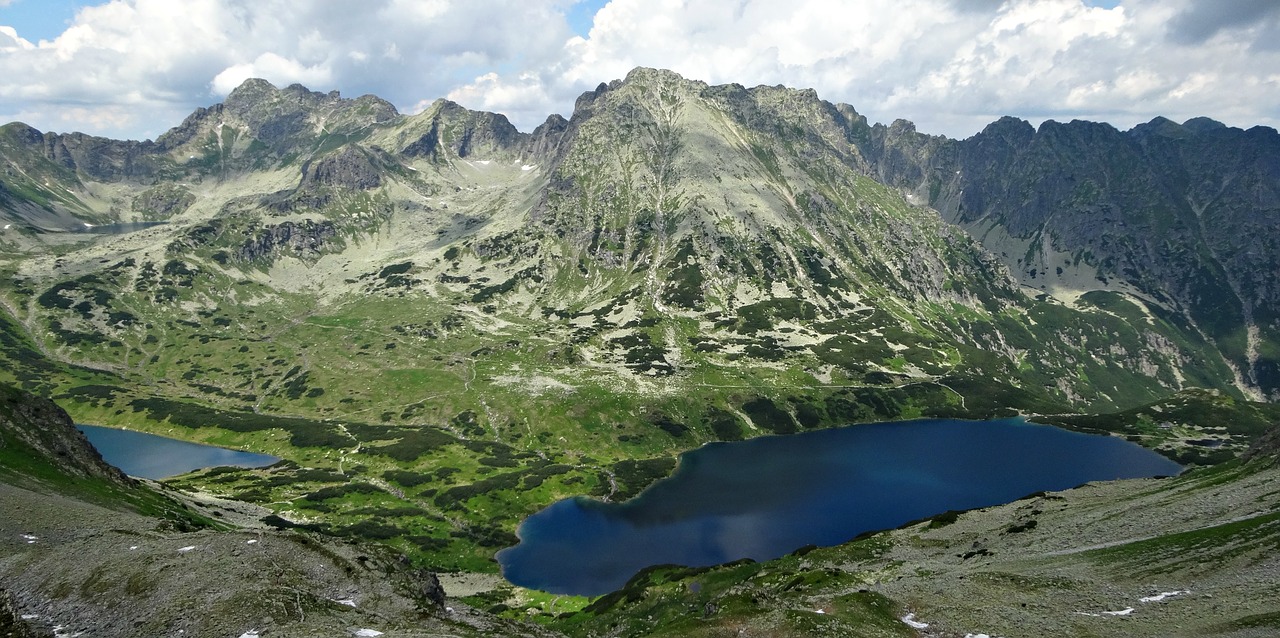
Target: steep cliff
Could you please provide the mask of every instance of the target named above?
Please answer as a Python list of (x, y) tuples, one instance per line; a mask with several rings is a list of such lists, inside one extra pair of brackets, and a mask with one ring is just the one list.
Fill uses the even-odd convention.
[(1003, 118), (969, 139), (958, 141), (918, 134), (904, 126), (876, 127), (861, 145), (878, 178), (912, 192), (971, 233), (1002, 259), (1023, 284), (1071, 300), (1090, 290), (1119, 290), (1151, 311), (1211, 341), (1218, 355), (1233, 368), (1238, 386), (1257, 396), (1280, 397), (1280, 327), (1276, 315), (1280, 294), (1273, 275), (1280, 267), (1280, 242), (1272, 231), (1280, 215), (1280, 136), (1270, 128), (1234, 129), (1201, 117), (1180, 125), (1160, 117), (1124, 133), (1106, 124), (1077, 121), (1068, 123), (1046, 122), (1037, 129), (1021, 119)]

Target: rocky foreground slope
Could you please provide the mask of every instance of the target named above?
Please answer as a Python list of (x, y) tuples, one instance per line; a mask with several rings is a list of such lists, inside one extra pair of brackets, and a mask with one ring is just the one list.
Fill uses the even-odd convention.
[(250, 505), (179, 494), (155, 484), (130, 480), (102, 461), (65, 414), (52, 403), (0, 385), (0, 591), (0, 636), (280, 635), (349, 636), (361, 629), (376, 629), (388, 636), (447, 635), (464, 636), (493, 631), (509, 636), (539, 632), (475, 612), (460, 603), (445, 609), (445, 593), (433, 572), (413, 568), (385, 548), (272, 529), (257, 520), (268, 512)]

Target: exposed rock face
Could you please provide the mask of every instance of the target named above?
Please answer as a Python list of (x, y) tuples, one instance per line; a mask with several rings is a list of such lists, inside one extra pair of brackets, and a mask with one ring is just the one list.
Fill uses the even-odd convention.
[(28, 622), (22, 619), (20, 613), (8, 591), (0, 589), (0, 638), (42, 638), (53, 635), (47, 632), (38, 633)]
[(1273, 463), (1280, 463), (1280, 424), (1276, 424), (1264, 434), (1240, 457), (1246, 461), (1258, 459), (1268, 459)]
[(223, 112), (223, 104), (217, 104), (207, 108), (198, 108), (178, 126), (157, 137), (156, 141), (156, 149), (162, 152), (169, 152), (177, 150), (182, 146), (191, 142), (201, 133), (203, 125), (207, 122), (216, 122), (221, 120)]
[(1027, 286), (1050, 289), (1062, 284), (1059, 275), (1083, 262), (1096, 269), (1099, 286), (1122, 281), (1212, 340), (1225, 360), (1239, 372), (1241, 384), (1269, 397), (1280, 396), (1280, 359), (1274, 354), (1280, 341), (1280, 285), (1272, 275), (1280, 269), (1280, 240), (1272, 230), (1280, 214), (1280, 137), (1272, 128), (1233, 129), (1201, 117), (1180, 126), (1162, 117), (1123, 133), (1106, 124), (1046, 122), (1037, 130), (1025, 121), (1004, 117), (970, 139), (958, 141), (918, 134), (906, 123), (873, 127), (869, 141), (859, 144), (874, 174), (925, 199), (946, 217), (985, 238), (993, 227), (1025, 244), (1025, 250), (1011, 251), (1007, 246), (989, 245)]
[(286, 252), (294, 256), (304, 257), (316, 255), (328, 241), (336, 237), (337, 231), (332, 223), (307, 220), (301, 223), (288, 222), (263, 228), (252, 238), (246, 241), (237, 253), (237, 257), (242, 261), (255, 261), (272, 255), (279, 252)]
[(306, 167), (302, 183), (303, 188), (316, 185), (334, 186), (352, 189), (365, 190), (378, 187), (382, 184), (381, 173), (368, 156), (355, 148), (348, 146), (338, 153), (324, 158)]
[(293, 144), (295, 139), (310, 137), (307, 125), (308, 111), (322, 105), (327, 99), (323, 94), (304, 90), (280, 91), (264, 80), (250, 79), (229, 94), (223, 104), (223, 113), (244, 123), (252, 137), (262, 141), (278, 152), (284, 151), (285, 147)]
[(558, 114), (553, 114), (541, 125), (535, 129), (529, 142), (529, 153), (532, 157), (539, 158), (554, 157), (560, 141), (565, 135), (570, 123)]
[(419, 569), (413, 573), (415, 584), (415, 592), (420, 599), (437, 609), (443, 609), (445, 605), (446, 595), (437, 575), (429, 570)]
[(28, 394), (7, 386), (0, 386), (0, 447), (8, 445), (24, 445), (43, 457), (55, 460), (66, 474), (87, 478), (98, 478), (124, 485), (131, 485), (135, 482), (116, 468), (106, 463), (81, 432), (77, 430), (69, 415), (51, 401)]
[(154, 170), (154, 164), (150, 156), (155, 146), (150, 142), (119, 141), (78, 133), (62, 134), (48, 133), (43, 136), (42, 144), (47, 157), (64, 167), (81, 172), (95, 180), (109, 181), (150, 176)]
[(391, 104), (373, 96), (363, 96), (354, 100), (344, 99), (335, 91), (326, 94), (310, 91), (297, 83), (281, 90), (262, 79), (250, 79), (229, 94), (222, 106), (222, 113), (226, 119), (245, 128), (250, 136), (266, 145), (277, 155), (282, 155), (293, 149), (305, 149), (322, 131), (333, 132), (353, 131), (395, 118), (398, 114)]
[(132, 206), (134, 211), (142, 213), (152, 219), (166, 219), (184, 211), (195, 201), (195, 197), (184, 187), (171, 184), (160, 184), (140, 194), (133, 202)]
[(522, 144), (528, 136), (521, 133), (501, 114), (470, 111), (451, 101), (441, 99), (420, 116), (430, 118), (430, 125), (426, 133), (402, 149), (403, 154), (410, 157), (428, 157), (436, 161), (440, 159), (441, 148), (446, 148), (459, 158), (465, 158), (475, 155), (483, 157), (506, 152)]

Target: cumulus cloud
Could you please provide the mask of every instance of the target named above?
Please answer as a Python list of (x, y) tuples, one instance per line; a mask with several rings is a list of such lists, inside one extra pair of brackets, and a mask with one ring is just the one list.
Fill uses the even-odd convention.
[(216, 74), (211, 83), (213, 93), (220, 95), (226, 95), (248, 79), (257, 77), (268, 78), (283, 84), (299, 83), (309, 86), (326, 86), (333, 83), (332, 70), (322, 62), (309, 67), (293, 59), (285, 58), (270, 51), (259, 56), (252, 62), (233, 65)]
[(36, 127), (66, 128), (63, 116), (76, 107), (134, 114), (132, 123), (100, 116), (98, 132), (141, 131), (146, 137), (158, 134), (156, 113), (186, 110), (217, 101), (247, 77), (260, 76), (280, 85), (299, 82), (317, 90), (377, 94), (411, 112), (444, 95), (469, 107), (503, 112), (526, 131), (555, 111), (567, 116), (577, 95), (640, 66), (667, 68), (708, 83), (775, 84), (813, 88), (827, 100), (848, 102), (874, 121), (913, 120), (924, 131), (965, 137), (1005, 113), (1032, 119), (1101, 119), (1126, 127), (1162, 114), (1177, 120), (1205, 114), (1235, 125), (1278, 124), (1280, 113), (1280, 6), (1269, 0), (1211, 3), (1194, 0), (1126, 0), (1104, 3), (1076, 0), (795, 0), (780, 4), (771, 0), (612, 0), (596, 14), (591, 31), (581, 38), (570, 32), (565, 15), (579, 0), (370, 0), (360, 3), (277, 0), (114, 0), (79, 11), (71, 26), (55, 40), (33, 45), (11, 29), (0, 29), (0, 121), (19, 113), (43, 114)]
[(33, 44), (20, 37), (12, 27), (0, 25), (0, 53), (12, 52), (34, 48)]
[(154, 112), (181, 106), (187, 110), (219, 100), (247, 77), (262, 77), (281, 85), (299, 82), (317, 90), (339, 89), (345, 94), (375, 93), (401, 106), (440, 96), (486, 72), (542, 62), (557, 54), (571, 35), (563, 13), (572, 0), (523, 1), (519, 0), (368, 0), (362, 3), (279, 0), (114, 0), (79, 10), (70, 27), (55, 39), (32, 45), (9, 26), (0, 29), (0, 120), (22, 113), (43, 114), (33, 126), (63, 130), (66, 120), (61, 116), (75, 108), (126, 108), (135, 114), (131, 122), (97, 118), (117, 125), (101, 127), (86, 120), (83, 128), (96, 133), (158, 135)]
[[(519, 74), (489, 74), (456, 92), (479, 105), (500, 103), (493, 95), (546, 95), (557, 104), (569, 104), (577, 93), (639, 65), (670, 68), (688, 77), (715, 83), (776, 84), (815, 88), (825, 99), (848, 102), (875, 121), (909, 118), (922, 130), (959, 136), (971, 134), (1006, 113), (1031, 119), (1100, 119), (1127, 127), (1161, 114), (1176, 119), (1208, 114), (1238, 125), (1277, 124), (1280, 56), (1263, 48), (1265, 28), (1280, 12), (1274, 2), (1204, 3), (1187, 0), (1127, 0), (1108, 7), (1078, 0), (1019, 0), (970, 2), (958, 0), (867, 0), (856, 5), (836, 0), (792, 0), (784, 4), (763, 0), (688, 3), (677, 0), (614, 0), (598, 14), (588, 38), (569, 41), (556, 65)], [(1177, 36), (1180, 23), (1209, 17), (1215, 33), (1226, 28), (1247, 32), (1252, 38), (1212, 38), (1190, 47)]]

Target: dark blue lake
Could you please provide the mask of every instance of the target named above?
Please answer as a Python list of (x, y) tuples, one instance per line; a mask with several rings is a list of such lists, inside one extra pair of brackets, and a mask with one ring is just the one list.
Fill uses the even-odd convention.
[(220, 466), (253, 467), (264, 467), (279, 461), (277, 457), (188, 442), (145, 433), (87, 425), (76, 425), (107, 462), (132, 476), (151, 479), (162, 479), (204, 468)]
[(1092, 481), (1179, 474), (1181, 467), (1156, 453), (1119, 438), (1084, 434), (1010, 419), (986, 422), (939, 420), (871, 424), (730, 443), (714, 443), (681, 455), (677, 471), (628, 502), (612, 504), (581, 497), (560, 501), (528, 518), (517, 530), (522, 542), (497, 554), (506, 580), (521, 586), (562, 594), (600, 595), (617, 589), (642, 568), (663, 564), (706, 566), (742, 559), (769, 560), (807, 545), (834, 546), (867, 531), (886, 529), (947, 511), (983, 507), (1009, 502), (1038, 491), (1067, 489)]

